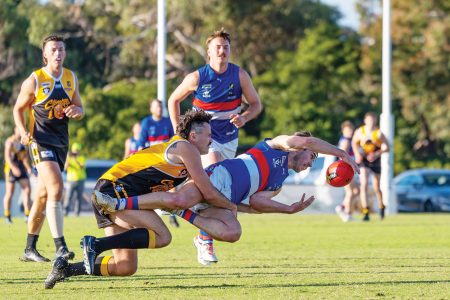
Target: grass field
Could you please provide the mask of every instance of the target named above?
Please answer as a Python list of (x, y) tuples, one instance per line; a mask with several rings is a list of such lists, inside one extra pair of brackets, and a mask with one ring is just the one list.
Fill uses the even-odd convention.
[[(243, 235), (240, 241), (234, 244), (218, 243), (216, 252), (221, 262), (211, 267), (203, 267), (196, 262), (196, 251), (191, 242), (196, 230), (183, 220), (179, 229), (171, 228), (174, 240), (168, 248), (153, 250), (141, 250), (139, 256), (139, 270), (134, 276), (122, 278), (116, 277), (73, 277), (68, 281), (57, 284), (53, 290), (45, 290), (43, 282), (51, 267), (50, 263), (25, 263), (18, 260), (25, 243), (26, 227), (22, 219), (16, 218), (13, 225), (0, 224), (1, 263), (0, 268), (0, 299), (48, 299), (199, 299), (360, 299), (450, 299), (450, 214), (411, 214), (389, 217), (383, 222), (376, 220), (369, 223), (342, 223), (334, 215), (243, 215), (239, 217), (243, 226)], [(76, 251), (76, 261), (83, 257), (78, 245), (80, 237), (86, 234), (102, 236), (102, 231), (96, 229), (94, 217), (67, 217), (65, 234), (69, 247)], [(47, 225), (43, 228), (38, 247), (42, 254), (51, 257), (55, 251)]]

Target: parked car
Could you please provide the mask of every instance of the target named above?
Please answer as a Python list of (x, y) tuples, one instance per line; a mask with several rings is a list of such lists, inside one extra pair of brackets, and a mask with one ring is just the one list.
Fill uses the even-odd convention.
[(450, 170), (436, 169), (415, 169), (406, 171), (395, 177), (394, 183), (398, 206), (398, 211), (411, 212), (419, 212), (423, 211), (427, 212), (438, 211), (450, 211)]

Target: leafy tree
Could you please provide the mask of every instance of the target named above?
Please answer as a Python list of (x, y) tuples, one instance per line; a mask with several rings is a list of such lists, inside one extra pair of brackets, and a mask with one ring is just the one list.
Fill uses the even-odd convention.
[[(400, 0), (392, 2), (392, 34), (393, 52), (392, 67), (393, 97), (394, 101), (393, 108), (396, 119), (395, 158), (395, 173), (411, 167), (435, 166), (450, 167), (450, 113), (448, 109), (450, 105), (450, 68), (450, 49), (450, 20), (449, 15), (450, 7), (446, 2), (436, 1), (419, 2), (411, 5), (410, 1)], [(359, 1), (359, 6), (363, 19), (361, 33), (364, 37), (363, 41), (361, 67), (364, 73), (363, 89), (366, 96), (374, 98), (378, 107), (381, 91), (381, 17), (373, 8), (380, 5), (379, 1), (369, 0)]]
[(273, 135), (291, 133), (303, 129), (311, 131), (318, 136), (337, 143), (340, 131), (339, 124), (346, 118), (352, 119), (360, 113), (364, 106), (362, 102), (357, 80), (360, 76), (360, 71), (358, 67), (359, 53), (359, 45), (358, 36), (353, 33), (343, 30), (335, 25), (323, 23), (315, 28), (306, 30), (306, 37), (299, 42), (296, 52), (279, 51), (271, 69), (255, 79), (256, 85), (260, 87), (260, 96), (264, 100), (266, 113), (263, 123), (263, 135)]

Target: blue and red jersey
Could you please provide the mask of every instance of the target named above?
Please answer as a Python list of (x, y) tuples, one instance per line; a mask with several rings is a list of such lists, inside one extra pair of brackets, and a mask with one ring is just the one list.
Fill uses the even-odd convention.
[(215, 164), (207, 168), (207, 173), (209, 173), (218, 165), (225, 167), (232, 177), (231, 196), (231, 202), (238, 204), (248, 197), (260, 191), (275, 191), (281, 188), (284, 181), (288, 175), (288, 152), (271, 148), (265, 140), (257, 144), (245, 153), (240, 155), (235, 158), (222, 161)]
[(201, 109), (207, 112), (213, 116), (211, 121), (212, 137), (214, 140), (222, 144), (232, 141), (238, 137), (238, 130), (234, 125), (229, 122), (231, 114), (236, 114), (240, 112), (242, 100), (242, 91), (239, 78), (239, 68), (236, 64), (229, 63), (226, 71), (221, 74), (217, 73), (207, 64), (199, 69), (199, 82), (197, 90), (194, 93), (193, 105), (195, 109)]
[(130, 140), (129, 151), (129, 155), (131, 155), (138, 151), (139, 149), (140, 144), (139, 140), (134, 138), (135, 137), (131, 137)]
[(139, 141), (139, 145), (142, 147), (147, 147), (156, 144), (168, 141), (174, 134), (172, 125), (170, 119), (166, 117), (162, 117), (161, 120), (157, 121), (152, 118), (152, 116), (148, 116), (141, 121), (141, 133)]

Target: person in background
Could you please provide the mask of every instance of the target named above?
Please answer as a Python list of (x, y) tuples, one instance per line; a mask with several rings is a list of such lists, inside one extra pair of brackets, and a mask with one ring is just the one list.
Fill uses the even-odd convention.
[[(68, 155), (65, 166), (65, 169), (67, 173), (67, 179), (68, 191), (65, 198), (64, 208), (66, 217), (68, 215), (72, 205), (75, 215), (80, 216), (81, 207), (84, 197), (84, 188), (86, 176), (86, 159), (84, 155), (80, 153), (82, 147), (80, 143), (76, 142), (72, 144), (71, 150)], [(77, 195), (75, 203), (73, 203), (73, 199), (76, 192)]]
[(20, 142), (20, 133), (17, 127), (15, 127), (14, 134), (7, 138), (5, 142), (5, 149), (4, 153), (5, 163), (4, 167), (5, 181), (5, 193), (3, 201), (4, 215), (7, 223), (12, 224), (11, 213), (11, 202), (15, 187), (15, 183), (18, 181), (23, 192), (23, 198), (22, 198), (24, 210), (25, 218), (27, 220), (32, 205), (30, 197), (31, 190), (29, 177), (32, 173), (30, 164), (26, 148)]
[(131, 155), (138, 151), (139, 147), (139, 142), (141, 131), (141, 126), (139, 122), (137, 122), (133, 125), (132, 132), (133, 136), (129, 138), (125, 141), (124, 150), (124, 154), (123, 159), (127, 158)]
[[(345, 191), (345, 194), (343, 202), (335, 208), (336, 212), (339, 216), (344, 222), (354, 221), (352, 216), (354, 201), (359, 194), (359, 190), (358, 185), (354, 178), (349, 184), (344, 187)], [(347, 120), (341, 124), (341, 130), (342, 134), (339, 140), (338, 145), (339, 148), (345, 151), (354, 159), (354, 155), (351, 143), (353, 135), (354, 130), (354, 126), (351, 122)]]
[(150, 115), (141, 120), (141, 131), (140, 135), (139, 144), (140, 148), (148, 147), (155, 144), (166, 142), (174, 135), (174, 131), (169, 118), (163, 116), (163, 108), (162, 103), (159, 99), (155, 99), (150, 102)]
[(381, 165), (381, 154), (389, 151), (389, 146), (387, 140), (384, 135), (377, 126), (377, 115), (372, 112), (365, 113), (364, 121), (364, 125), (360, 127), (356, 130), (352, 139), (352, 146), (355, 157), (355, 161), (359, 164), (361, 169), (360, 178), (360, 196), (362, 209), (363, 215), (364, 213), (363, 221), (370, 221), (369, 212), (370, 212), (367, 197), (367, 186), (370, 173), (373, 173), (373, 186), (379, 207), (380, 218), (384, 220), (385, 214), (385, 206), (383, 202), (382, 193), (380, 187)]

